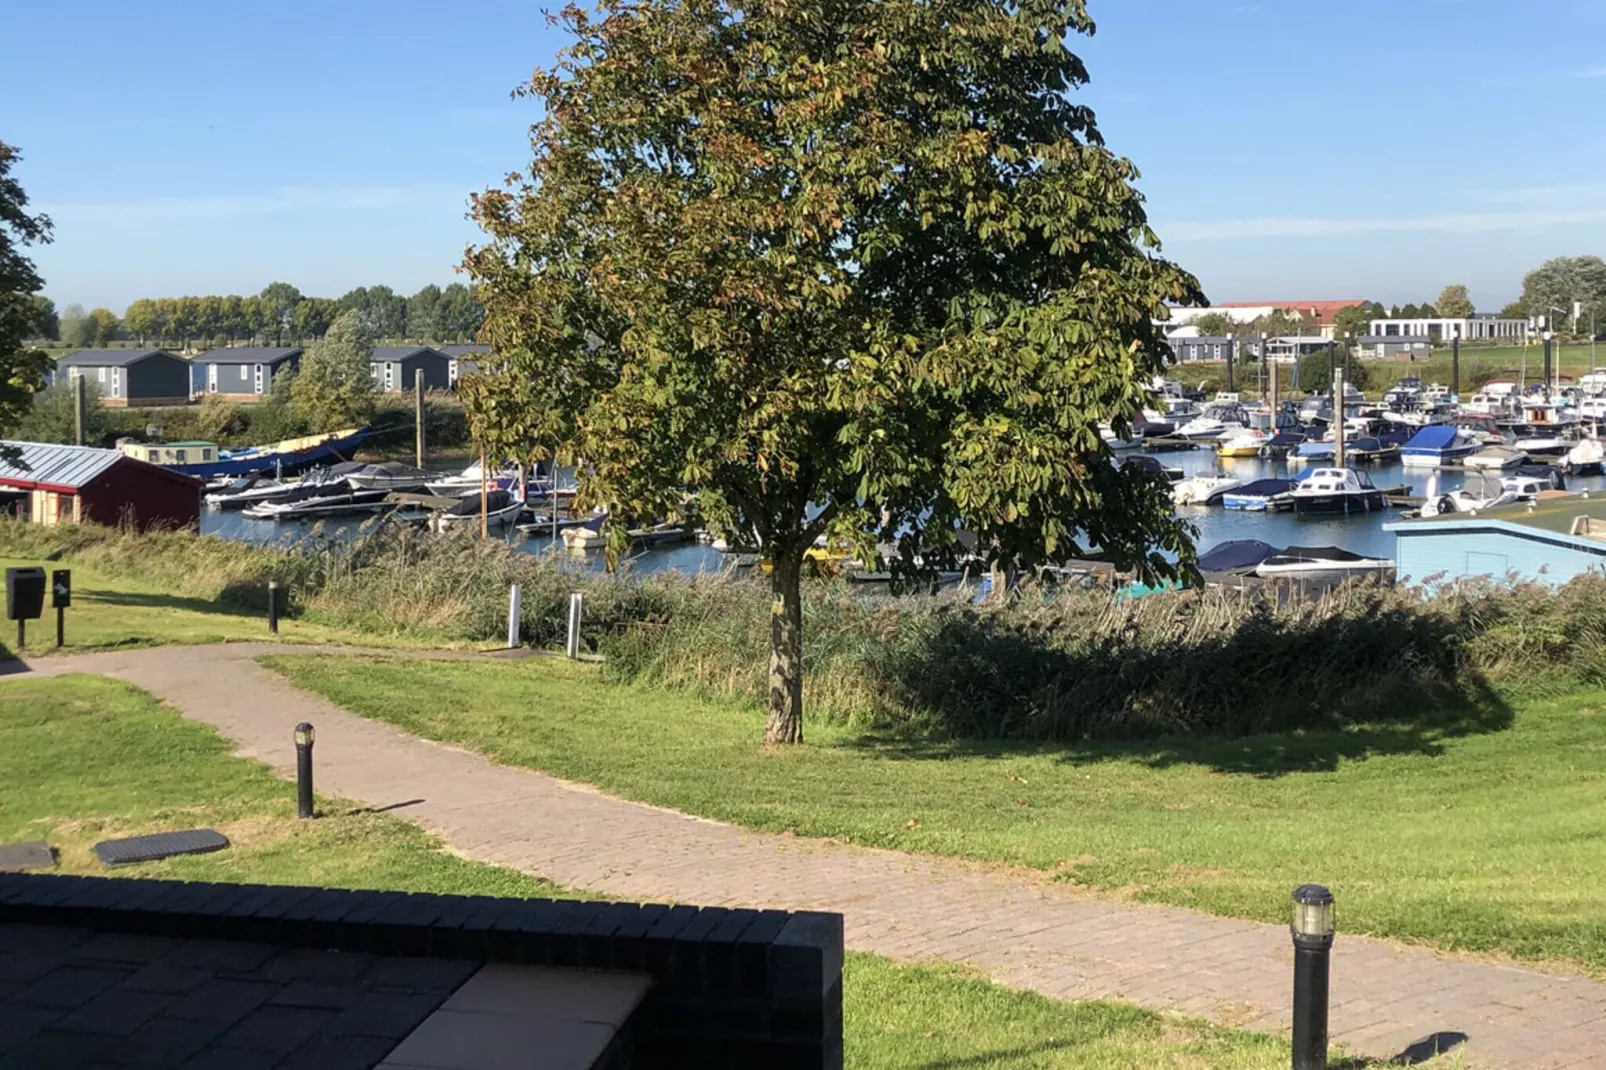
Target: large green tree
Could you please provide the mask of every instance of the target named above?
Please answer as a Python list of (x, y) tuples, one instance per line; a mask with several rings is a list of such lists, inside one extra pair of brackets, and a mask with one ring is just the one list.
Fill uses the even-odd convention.
[(620, 519), (682, 513), (692, 501), (703, 520), (735, 543), (761, 547), (773, 570), (769, 742), (801, 739), (803, 703), (801, 574), (806, 551), (821, 537), (843, 540), (869, 561), (890, 541), (889, 565), (902, 576), (955, 559), (963, 527), (989, 559), (1028, 568), (1101, 548), (1116, 565), (1152, 578), (1192, 568), (1193, 547), (1164, 486), (1135, 468), (1116, 470), (1098, 434), (1104, 419), (1123, 430), (1170, 353), (1153, 321), (1169, 302), (1201, 302), (1196, 280), (1158, 255), (1130, 163), (1107, 150), (1090, 110), (1072, 97), (1088, 75), (1066, 37), (1094, 29), (1081, 0), (834, 0), (604, 0), (596, 12), (569, 7), (561, 20), (574, 39), (553, 70), (538, 72), (523, 90), (544, 103), (527, 173), (475, 198), (475, 216), (492, 240), (467, 258), (488, 316), (480, 335), (503, 357), (500, 383), (474, 393), (475, 404), (528, 439), (565, 443), (582, 462), (582, 494)]
[(274, 345), (282, 345), (284, 340), (292, 331), (294, 312), (304, 298), (298, 288), (285, 282), (272, 282), (259, 293), (260, 311), (264, 321), (263, 328), (266, 336), (272, 336)]
[(1455, 319), (1465, 319), (1474, 315), (1475, 307), (1466, 286), (1461, 284), (1451, 284), (1442, 291), (1436, 304), (1436, 309), (1441, 317)]
[(307, 348), (301, 359), (299, 370), (290, 384), (290, 395), (297, 413), (313, 432), (326, 432), (367, 423), (373, 416), (376, 392), (370, 365), (374, 344), (372, 336), (355, 310), (348, 310), (335, 318), (322, 339)]
[[(1606, 262), (1597, 256), (1555, 257), (1525, 276), (1521, 303), (1529, 316), (1542, 316), (1559, 328), (1568, 329), (1573, 327), (1574, 302), (1582, 306), (1578, 320), (1579, 330), (1588, 331), (1592, 314), (1597, 324), (1606, 322)], [(1563, 309), (1562, 315), (1552, 309)]]
[(121, 322), (116, 314), (105, 308), (96, 308), (89, 313), (89, 318), (92, 328), (94, 345), (106, 347), (116, 340), (121, 330)]
[(1372, 320), (1388, 318), (1388, 310), (1378, 302), (1364, 302), (1338, 310), (1334, 318), (1335, 332), (1340, 338), (1349, 335), (1360, 337), (1372, 334), (1371, 326)]
[(95, 345), (96, 325), (82, 305), (70, 302), (61, 313), (59, 327), (61, 339), (66, 345), (78, 349), (87, 348)]
[(1191, 322), (1201, 335), (1208, 337), (1230, 337), (1234, 335), (1239, 325), (1231, 316), (1223, 312), (1209, 312), (1196, 318)]
[(52, 364), (46, 354), (25, 344), (48, 327), (35, 296), (44, 284), (31, 260), (21, 251), (29, 245), (48, 243), (51, 238), (51, 222), (47, 216), (27, 212), (28, 199), (20, 183), (10, 174), (19, 152), (13, 147), (0, 141), (0, 433), (12, 427), (30, 409), (33, 395), (43, 388)]

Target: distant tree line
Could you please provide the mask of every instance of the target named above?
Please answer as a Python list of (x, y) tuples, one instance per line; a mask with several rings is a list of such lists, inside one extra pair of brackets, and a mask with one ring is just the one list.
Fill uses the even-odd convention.
[(121, 318), (105, 307), (85, 311), (81, 305), (71, 304), (58, 315), (49, 298), (36, 298), (42, 305), (37, 315), (40, 336), (78, 348), (103, 347), (123, 339), (166, 347), (187, 348), (193, 343), (216, 346), (236, 344), (297, 345), (321, 339), (341, 312), (355, 312), (365, 331), (375, 339), (442, 343), (474, 340), (484, 314), (471, 290), (460, 282), (443, 287), (429, 284), (410, 296), (400, 295), (387, 286), (359, 287), (336, 299), (306, 296), (292, 284), (275, 281), (254, 297), (238, 295), (139, 299), (130, 304)]

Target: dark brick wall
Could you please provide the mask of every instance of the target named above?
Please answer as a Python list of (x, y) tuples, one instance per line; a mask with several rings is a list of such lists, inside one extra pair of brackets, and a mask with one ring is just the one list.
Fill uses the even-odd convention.
[(619, 970), (650, 974), (655, 984), (629, 1035), (634, 1065), (649, 1070), (765, 1067), (774, 1070), (838, 1070), (843, 1066), (842, 1029), (843, 919), (837, 914), (547, 900), (529, 900), (144, 880), (0, 874), (0, 921), (81, 926), (98, 930), (243, 940), (345, 951)]

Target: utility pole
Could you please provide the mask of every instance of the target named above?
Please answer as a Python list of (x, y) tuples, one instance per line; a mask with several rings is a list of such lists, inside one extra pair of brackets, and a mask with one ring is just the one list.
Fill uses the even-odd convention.
[(1334, 398), (1333, 407), (1334, 411), (1335, 459), (1337, 466), (1341, 468), (1346, 466), (1344, 423), (1344, 378), (1342, 366), (1333, 360), (1332, 364), (1334, 375)]
[(1226, 372), (1226, 389), (1228, 393), (1234, 392), (1234, 351), (1237, 344), (1236, 339), (1228, 341), (1226, 348), (1226, 357), (1227, 361)]
[(1452, 340), (1452, 396), (1458, 398), (1460, 393), (1459, 351), (1461, 332), (1461, 328), (1458, 324), (1454, 329)]
[(81, 446), (86, 445), (87, 405), (85, 382), (80, 370), (80, 374), (73, 376), (75, 431), (75, 444)]
[(415, 466), (422, 469), (424, 464), (425, 446), (424, 371), (415, 368), (414, 390), (415, 398)]

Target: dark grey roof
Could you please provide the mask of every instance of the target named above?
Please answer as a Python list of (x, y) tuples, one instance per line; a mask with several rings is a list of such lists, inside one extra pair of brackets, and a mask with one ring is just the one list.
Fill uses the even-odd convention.
[(176, 356), (166, 351), (159, 349), (103, 349), (79, 351), (58, 359), (58, 366), (78, 365), (83, 366), (127, 366), (156, 355)]
[(1423, 345), (1430, 344), (1432, 340), (1430, 336), (1424, 335), (1412, 335), (1408, 336), (1400, 335), (1367, 335), (1356, 338), (1357, 344), (1370, 345), (1376, 345), (1381, 343)]
[(455, 359), (475, 355), (486, 355), (492, 352), (491, 347), (485, 344), (451, 344), (438, 347), (440, 351)]
[(1223, 345), (1240, 341), (1236, 338), (1224, 336), (1198, 336), (1194, 337), (1174, 337), (1167, 340), (1173, 345)]
[(253, 363), (273, 364), (304, 353), (301, 347), (219, 347), (193, 358), (193, 362), (205, 364), (218, 363), (232, 364), (239, 363)]
[(21, 482), (39, 483), (76, 489), (87, 484), (125, 457), (119, 450), (29, 442), (4, 442), (0, 444), (20, 450), (20, 457), (12, 461), (0, 454), (0, 479)]
[(382, 346), (376, 347), (371, 358), (371, 362), (401, 362), (419, 355), (433, 355), (437, 357), (445, 358), (446, 354), (434, 348), (425, 346)]

